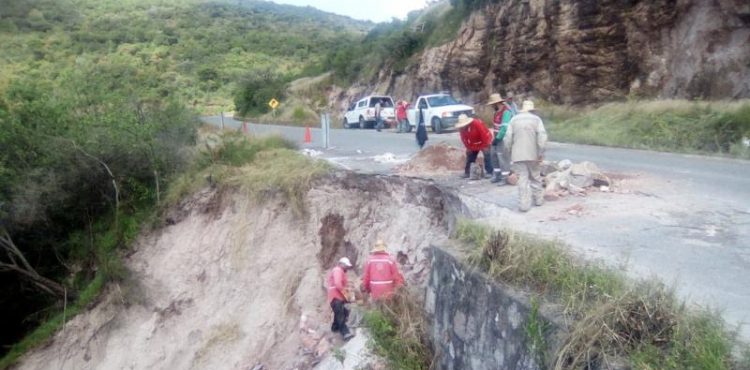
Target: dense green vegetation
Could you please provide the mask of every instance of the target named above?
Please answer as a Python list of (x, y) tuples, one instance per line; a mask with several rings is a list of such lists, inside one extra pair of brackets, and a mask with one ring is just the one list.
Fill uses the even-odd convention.
[(147, 212), (159, 199), (159, 192), (183, 166), (187, 159), (181, 150), (194, 142), (197, 119), (180, 102), (170, 97), (156, 99), (147, 84), (156, 71), (117, 61), (93, 63), (82, 61), (77, 66), (60, 69), (56, 80), (45, 79), (40, 71), (33, 71), (9, 81), (0, 92), (0, 217), (0, 235), (5, 236), (1, 243), (0, 276), (4, 295), (0, 298), (3, 320), (3, 350), (24, 332), (57, 312), (64, 301), (73, 302), (95, 280), (118, 281), (126, 275), (119, 263), (116, 251), (130, 244)]
[(552, 140), (588, 144), (644, 149), (693, 153), (708, 153), (729, 154), (737, 157), (750, 158), (750, 147), (742, 141), (750, 137), (750, 101), (726, 102), (712, 102), (663, 100), (661, 101), (639, 101), (607, 104), (592, 110), (575, 110), (556, 107), (544, 107), (540, 109), (541, 113), (549, 117), (547, 127)]
[[(145, 67), (154, 71), (147, 82), (156, 97), (174, 96), (206, 112), (232, 109), (232, 101), (237, 81), (257, 79), (258, 75), (270, 77), (273, 85), (281, 84), (299, 76), (318, 74), (329, 49), (363, 35), (370, 24), (308, 8), (285, 6), (267, 2), (245, 0), (228, 2), (212, 2), (197, 0), (121, 0), (0, 0), (0, 63), (3, 69), (0, 87), (16, 76), (37, 72), (40, 78), (56, 80), (66, 67), (81, 63), (104, 64), (114, 61), (141, 69)], [(249, 110), (263, 110), (266, 105), (266, 99), (261, 106), (251, 104)], [(283, 90), (275, 89), (273, 93), (280, 94)]]
[(551, 300), (562, 305), (568, 328), (561, 347), (552, 353), (539, 333), (544, 331), (543, 325), (536, 320), (535, 308), (526, 329), (533, 351), (547, 351), (536, 354), (544, 360), (549, 368), (564, 369), (599, 368), (601, 364), (616, 363), (616, 358), (626, 358), (634, 369), (746, 369), (750, 364), (750, 358), (737, 358), (747, 353), (747, 346), (737, 342), (735, 335), (715, 312), (690, 310), (680, 303), (673, 292), (660, 284), (646, 281), (636, 282), (626, 279), (621, 272), (590, 264), (581, 264), (559, 244), (508, 230), (496, 230), (488, 226), (468, 221), (459, 221), (454, 236), (468, 245), (468, 260), (492, 277), (503, 283), (529, 290), (540, 300)]
[[(186, 176), (222, 168), (227, 180), (258, 194), (269, 191), (268, 186), (284, 193), (300, 210), (299, 193), (312, 177), (326, 169), (312, 164), (307, 171), (285, 171), (297, 176), (268, 176), (274, 169), (231, 171), (226, 168), (258, 158), (275, 157), (277, 164), (297, 169), (300, 158), (278, 139), (248, 148), (240, 142), (217, 155), (195, 154), (197, 111), (228, 110), (238, 81), (257, 81), (260, 77), (283, 82), (264, 85), (276, 88), (271, 94), (278, 94), (285, 81), (308, 74), (318, 74), (327, 50), (340, 38), (362, 35), (368, 24), (314, 10), (254, 1), (212, 2), (196, 0), (0, 0), (0, 201), (0, 314), (3, 318), (0, 327), (0, 369), (9, 365), (24, 351), (44, 342), (65, 320), (94, 301), (107, 283), (127, 284), (127, 272), (120, 259), (142, 227), (175, 194), (185, 194)], [(251, 110), (266, 105), (262, 100), (250, 101)]]
[(326, 57), (323, 62), (323, 68), (334, 72), (338, 84), (347, 84), (356, 80), (367, 81), (377, 76), (382, 68), (390, 68), (396, 73), (402, 73), (419, 53), (427, 47), (437, 46), (453, 39), (463, 21), (478, 4), (465, 4), (465, 0), (460, 0), (449, 3), (439, 3), (424, 10), (410, 12), (404, 21), (395, 19), (390, 22), (375, 25), (361, 41), (354, 39), (337, 45)]

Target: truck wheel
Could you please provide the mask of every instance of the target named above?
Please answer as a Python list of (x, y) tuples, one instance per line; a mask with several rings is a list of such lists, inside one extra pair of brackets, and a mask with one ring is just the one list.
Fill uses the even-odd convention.
[(442, 128), (442, 123), (439, 117), (433, 117), (432, 120), (432, 129), (434, 133), (441, 133), (443, 129)]
[(363, 117), (361, 115), (359, 118), (359, 128), (361, 129), (365, 129), (366, 127), (366, 122), (365, 122)]

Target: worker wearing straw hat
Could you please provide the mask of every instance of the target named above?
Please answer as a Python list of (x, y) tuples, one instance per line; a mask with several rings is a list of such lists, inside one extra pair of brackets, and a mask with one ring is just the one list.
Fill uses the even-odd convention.
[(387, 252), (387, 248), (383, 240), (379, 239), (375, 244), (371, 253), (367, 261), (364, 266), (362, 287), (365, 292), (369, 293), (373, 299), (389, 298), (397, 288), (403, 285), (404, 279), (398, 267), (397, 261)]
[(465, 171), (461, 178), (469, 178), (470, 167), (476, 160), (480, 151), (483, 152), (485, 172), (485, 177), (490, 177), (493, 171), (491, 160), (490, 148), (493, 138), (492, 134), (482, 121), (477, 118), (471, 118), (464, 114), (460, 114), (455, 126), (459, 131), (461, 140), (466, 148), (466, 156)]
[(519, 210), (526, 213), (531, 207), (533, 197), (533, 205), (540, 206), (544, 201), (544, 190), (542, 186), (540, 171), (547, 139), (547, 134), (543, 122), (540, 117), (532, 113), (534, 109), (534, 102), (527, 100), (522, 103), (521, 111), (511, 119), (504, 137), (504, 145), (510, 156), (513, 172), (518, 175), (519, 200)]
[(499, 93), (492, 93), (486, 104), (492, 106), (495, 112), (493, 119), (494, 138), (492, 142), (491, 151), (491, 156), (493, 168), (493, 177), (490, 182), (505, 185), (505, 178), (510, 174), (510, 166), (504, 152), (502, 140), (507, 130), (507, 125), (514, 114), (511, 108), (501, 96)]

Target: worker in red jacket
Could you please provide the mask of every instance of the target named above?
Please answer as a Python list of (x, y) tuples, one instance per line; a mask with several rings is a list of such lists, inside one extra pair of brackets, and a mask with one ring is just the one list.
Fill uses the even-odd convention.
[(461, 114), (455, 127), (459, 130), (461, 139), (466, 149), (466, 158), (465, 171), (462, 177), (469, 178), (470, 165), (475, 162), (480, 151), (483, 152), (485, 172), (485, 178), (491, 178), (493, 171), (490, 147), (493, 140), (493, 135), (483, 122), (477, 118), (471, 118), (464, 114)]
[(407, 111), (409, 103), (405, 101), (398, 101), (396, 109), (396, 116), (398, 124), (397, 128), (397, 132), (400, 133), (404, 132), (405, 133), (410, 131), (409, 123), (407, 119)]
[(382, 240), (378, 240), (375, 245), (364, 267), (363, 278), (363, 290), (371, 295), (373, 299), (389, 298), (395, 290), (404, 284), (404, 279), (398, 267), (397, 262), (386, 250), (386, 245)]
[(345, 305), (348, 301), (346, 291), (348, 281), (346, 272), (353, 267), (348, 257), (344, 257), (339, 260), (337, 265), (328, 273), (326, 280), (328, 301), (334, 314), (334, 318), (331, 328), (333, 332), (339, 331), (345, 341), (354, 336), (350, 331), (346, 324), (349, 314), (349, 310)]

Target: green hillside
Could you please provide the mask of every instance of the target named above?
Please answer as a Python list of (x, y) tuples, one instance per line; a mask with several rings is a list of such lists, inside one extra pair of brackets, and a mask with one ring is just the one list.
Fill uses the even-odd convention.
[(56, 82), (70, 70), (82, 67), (104, 68), (133, 67), (141, 74), (150, 76), (143, 86), (154, 98), (173, 96), (205, 112), (231, 107), (232, 97), (237, 81), (262, 75), (265, 81), (288, 81), (294, 78), (319, 73), (327, 52), (336, 45), (361, 37), (373, 25), (309, 8), (303, 8), (258, 1), (211, 2), (196, 0), (0, 0), (0, 65), (3, 71), (0, 81), (0, 92), (16, 77), (30, 75)]

